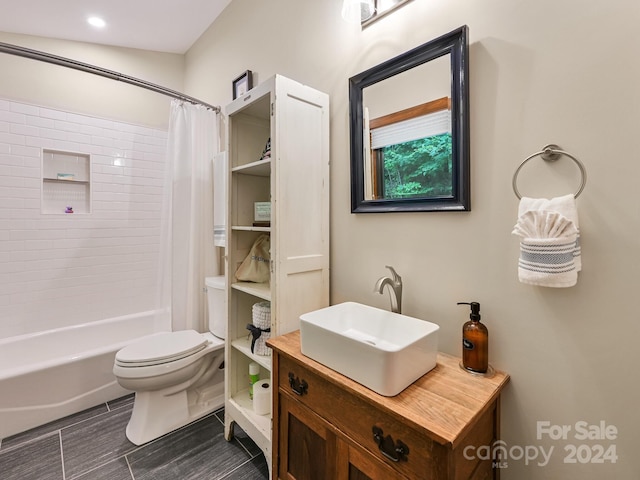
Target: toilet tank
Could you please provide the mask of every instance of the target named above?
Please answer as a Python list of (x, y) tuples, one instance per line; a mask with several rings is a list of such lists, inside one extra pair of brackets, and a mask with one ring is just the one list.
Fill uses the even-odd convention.
[(208, 319), (209, 331), (218, 338), (224, 339), (226, 336), (226, 328), (227, 324), (225, 298), (225, 276), (205, 277), (205, 284), (207, 288), (208, 308)]

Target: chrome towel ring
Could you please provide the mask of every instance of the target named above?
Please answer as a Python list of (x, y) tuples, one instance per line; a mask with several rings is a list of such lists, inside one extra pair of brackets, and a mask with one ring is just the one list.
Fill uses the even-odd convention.
[(548, 162), (553, 162), (559, 159), (563, 155), (569, 157), (579, 168), (581, 175), (581, 184), (574, 196), (576, 198), (581, 194), (585, 187), (587, 174), (584, 164), (574, 156), (565, 151), (561, 150), (559, 146), (554, 144), (545, 145), (542, 150), (531, 155), (524, 160), (522, 162), (516, 170), (513, 176), (512, 183), (514, 192), (518, 199), (523, 198), (517, 188), (517, 178), (520, 171), (525, 164), (530, 160), (538, 156)]

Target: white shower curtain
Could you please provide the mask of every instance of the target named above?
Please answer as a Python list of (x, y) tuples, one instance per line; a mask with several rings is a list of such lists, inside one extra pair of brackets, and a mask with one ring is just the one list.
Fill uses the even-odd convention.
[(188, 329), (206, 331), (206, 298), (204, 287), (205, 276), (219, 275), (218, 259), (213, 242), (213, 204), (212, 159), (218, 151), (218, 121), (216, 113), (200, 105), (194, 105), (174, 99), (171, 106), (168, 140), (167, 165), (165, 176), (165, 194), (160, 251), (159, 287), (158, 310), (164, 314), (158, 316), (158, 324), (161, 329), (181, 330)]

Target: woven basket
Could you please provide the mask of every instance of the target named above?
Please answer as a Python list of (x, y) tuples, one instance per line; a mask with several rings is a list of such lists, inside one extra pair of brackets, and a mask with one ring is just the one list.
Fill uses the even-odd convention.
[[(261, 329), (268, 329), (271, 325), (271, 313), (270, 302), (260, 302), (252, 305), (252, 313), (253, 325)], [(266, 346), (265, 343), (270, 337), (270, 332), (263, 332), (256, 341), (254, 348), (254, 353), (260, 355), (267, 356), (271, 355), (271, 349)]]

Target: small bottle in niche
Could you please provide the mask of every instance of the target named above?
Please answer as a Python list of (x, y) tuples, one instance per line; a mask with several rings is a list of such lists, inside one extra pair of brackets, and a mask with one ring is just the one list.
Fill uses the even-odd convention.
[(470, 306), (471, 311), (470, 316), (470, 320), (464, 323), (462, 330), (462, 359), (463, 367), (469, 371), (481, 373), (486, 373), (489, 367), (488, 360), (488, 330), (486, 326), (480, 322), (481, 317), (480, 313), (480, 304), (477, 302), (459, 302), (458, 305), (464, 304)]

